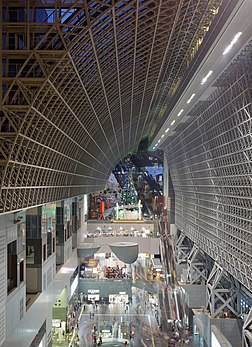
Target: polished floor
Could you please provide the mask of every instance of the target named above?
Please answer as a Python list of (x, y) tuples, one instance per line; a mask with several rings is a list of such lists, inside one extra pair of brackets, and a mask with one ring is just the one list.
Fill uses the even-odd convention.
[[(97, 344), (99, 340), (100, 332), (104, 332), (102, 336), (102, 346), (124, 346), (126, 341), (127, 346), (141, 347), (139, 346), (148, 347), (181, 346), (199, 346), (189, 339), (191, 337), (187, 337), (187, 344), (173, 340), (174, 334), (168, 334), (160, 329), (158, 321), (159, 319), (157, 311), (154, 305), (149, 302), (147, 292), (140, 289), (134, 288), (134, 293), (132, 303), (126, 311), (124, 303), (111, 304), (105, 305), (100, 304), (97, 308), (87, 304), (82, 306), (80, 313), (79, 321), (70, 340), (54, 343), (53, 347), (77, 346), (86, 347), (92, 347), (96, 345), (94, 342), (94, 332), (96, 330)], [(130, 337), (132, 330), (135, 333)], [(172, 341), (176, 342), (173, 346)], [(78, 340), (76, 337), (78, 333)]]

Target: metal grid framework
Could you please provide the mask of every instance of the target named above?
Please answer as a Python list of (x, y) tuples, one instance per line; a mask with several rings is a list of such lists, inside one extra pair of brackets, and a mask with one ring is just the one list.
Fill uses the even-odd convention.
[(43, 1), (33, 0), (2, 0), (1, 15), (3, 22), (1, 28), (2, 41), (0, 49), (2, 61), (1, 77), (0, 152), (1, 191), (0, 212), (5, 212), (94, 191), (104, 187), (107, 177), (118, 161), (135, 148), (142, 138), (155, 130), (156, 120), (160, 119), (167, 104), (183, 77), (187, 67), (218, 10), (221, 0), (125, 0), (121, 1), (111, 0), (96, 1), (88, 0)]
[(172, 180), (174, 186), (176, 201), (176, 224), (183, 232), (218, 263), (248, 288), (252, 290), (252, 156), (252, 134), (251, 130), (252, 118), (252, 47), (251, 42), (222, 74), (213, 86), (215, 90), (208, 100), (196, 103), (189, 115), (189, 121), (185, 129), (166, 142), (165, 154), (169, 160)]

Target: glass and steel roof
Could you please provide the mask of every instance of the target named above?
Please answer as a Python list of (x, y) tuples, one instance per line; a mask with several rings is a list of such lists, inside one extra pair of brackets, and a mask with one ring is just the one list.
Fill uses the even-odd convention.
[(2, 16), (2, 41), (0, 49), (2, 57), (0, 136), (1, 193), (0, 212), (5, 212), (98, 190), (103, 187), (109, 174), (122, 157), (136, 149), (142, 138), (154, 136), (168, 106), (185, 77), (189, 66), (218, 12), (222, 0), (106, 0), (102, 1), (74, 0), (49, 1), (44, 0), (16, 1), (3, 0), (1, 8)]

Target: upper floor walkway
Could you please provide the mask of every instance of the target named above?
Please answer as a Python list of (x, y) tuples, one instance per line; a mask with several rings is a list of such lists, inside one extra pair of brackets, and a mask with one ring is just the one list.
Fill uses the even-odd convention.
[(85, 235), (85, 242), (92, 243), (101, 246), (98, 253), (107, 253), (111, 252), (109, 245), (115, 242), (131, 242), (139, 244), (139, 253), (156, 254), (160, 254), (160, 241), (158, 229), (158, 225), (156, 221), (122, 221), (124, 222), (117, 221), (113, 222), (95, 221), (92, 220), (87, 222), (87, 231)]

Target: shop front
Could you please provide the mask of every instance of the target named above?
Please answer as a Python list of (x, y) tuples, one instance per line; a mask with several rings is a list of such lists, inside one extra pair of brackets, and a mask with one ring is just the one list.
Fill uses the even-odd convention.
[(100, 333), (99, 335), (102, 339), (103, 340), (110, 338), (112, 338), (112, 325), (106, 324), (108, 325), (101, 325), (100, 328)]
[(87, 298), (88, 302), (93, 302), (91, 303), (99, 302), (100, 300), (100, 290), (98, 289), (88, 289), (87, 293), (88, 291)]
[(81, 264), (80, 267), (80, 277), (83, 278), (98, 278), (101, 270), (99, 266), (99, 259), (89, 259)]
[(79, 289), (79, 293), (82, 293), (83, 298), (84, 298), (90, 303), (96, 302), (109, 304), (110, 303), (126, 303), (132, 300), (132, 284), (131, 280), (127, 279), (110, 279), (96, 280), (94, 279), (91, 281), (85, 278), (80, 278)]
[(128, 294), (125, 293), (127, 292), (120, 292), (117, 294), (109, 294), (109, 303), (127, 303), (129, 302), (129, 298)]

